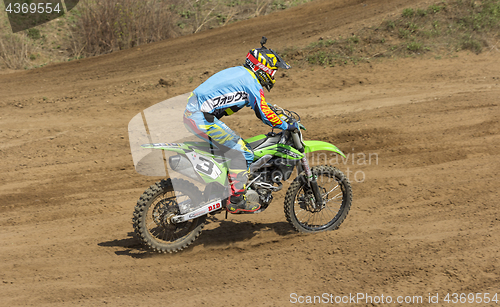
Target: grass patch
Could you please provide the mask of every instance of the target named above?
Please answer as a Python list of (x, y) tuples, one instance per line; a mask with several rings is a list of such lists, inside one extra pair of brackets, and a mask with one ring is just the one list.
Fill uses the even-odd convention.
[(41, 37), (40, 30), (36, 28), (31, 28), (27, 30), (27, 35), (30, 39), (35, 40), (40, 39)]
[(413, 17), (415, 13), (413, 9), (411, 8), (407, 8), (403, 10), (402, 17), (407, 18)]
[(481, 42), (470, 37), (465, 37), (460, 43), (460, 47), (461, 49), (470, 50), (478, 54), (482, 52), (484, 43)]
[(398, 32), (399, 30), (398, 37), (402, 39), (406, 39), (410, 37), (410, 30), (402, 28), (400, 28), (399, 27)]
[(414, 53), (418, 52), (422, 50), (423, 44), (419, 42), (417, 42), (413, 41), (415, 42), (411, 42), (407, 45), (407, 49), (410, 51), (414, 52)]
[(347, 38), (329, 39), (322, 39), (303, 48), (288, 49), (283, 51), (286, 59), (292, 62), (306, 62), (313, 65), (331, 66), (370, 61), (374, 58), (385, 57), (403, 57), (418, 54), (422, 54), (432, 51), (435, 58), (441, 58), (443, 53), (448, 55), (461, 50), (469, 50), (479, 54), (490, 46), (494, 47), (500, 38), (500, 0), (467, 1), (457, 0), (447, 2), (441, 1), (424, 8), (407, 8), (403, 9), (400, 17), (394, 20), (386, 20), (376, 27), (365, 27)]
[(417, 9), (416, 14), (418, 15), (416, 16), (423, 17), (427, 16), (428, 12), (427, 14), (427, 10), (423, 9)]

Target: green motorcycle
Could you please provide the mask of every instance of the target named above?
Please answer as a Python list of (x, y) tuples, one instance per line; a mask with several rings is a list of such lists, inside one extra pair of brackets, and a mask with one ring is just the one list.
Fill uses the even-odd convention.
[[(266, 135), (259, 135), (245, 140), (253, 149), (255, 157), (250, 167), (250, 173), (247, 183), (247, 199), (260, 202), (262, 208), (254, 213), (265, 211), (273, 200), (273, 193), (281, 190), (285, 181), (290, 179), (295, 170), (297, 175), (290, 185), (286, 193), (284, 203), (284, 211), (287, 221), (299, 232), (310, 233), (337, 229), (348, 215), (352, 200), (352, 191), (349, 181), (343, 173), (332, 166), (324, 165), (310, 168), (305, 154), (317, 151), (329, 151), (346, 157), (336, 146), (322, 141), (304, 141), (300, 130), (304, 128), (297, 113), (274, 106), (273, 110), (284, 120), (288, 122), (298, 121), (300, 128), (293, 131), (271, 132)], [(225, 211), (229, 193), (228, 174), (227, 164), (229, 160), (223, 153), (206, 142), (185, 142), (183, 143), (157, 143), (143, 144), (142, 148), (157, 149), (174, 152), (168, 159), (170, 169), (181, 174), (186, 179), (170, 178), (160, 181), (151, 186), (142, 194), (135, 207), (133, 222), (136, 235), (146, 246), (157, 252), (177, 252), (187, 247), (200, 235), (208, 214), (213, 215)], [(197, 187), (204, 185), (203, 192)]]

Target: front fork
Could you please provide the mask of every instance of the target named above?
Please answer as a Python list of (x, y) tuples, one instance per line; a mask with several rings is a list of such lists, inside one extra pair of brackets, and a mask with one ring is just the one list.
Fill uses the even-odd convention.
[[(308, 161), (305, 154), (301, 161), (301, 169), (297, 170), (300, 172), (305, 171), (306, 177), (305, 183), (308, 188), (312, 190), (314, 198), (310, 200), (313, 205), (315, 210), (320, 210), (324, 207), (324, 202), (315, 176), (313, 175), (308, 163)], [(298, 130), (292, 132), (292, 136), (295, 145), (298, 150), (302, 153), (304, 153), (304, 149), (303, 144), (301, 138), (301, 132)]]

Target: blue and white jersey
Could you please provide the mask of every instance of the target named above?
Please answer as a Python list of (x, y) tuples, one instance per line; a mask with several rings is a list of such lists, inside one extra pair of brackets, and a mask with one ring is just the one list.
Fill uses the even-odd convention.
[(186, 110), (190, 112), (202, 112), (212, 114), (219, 119), (224, 116), (230, 115), (245, 107), (251, 107), (259, 119), (269, 126), (285, 130), (289, 125), (280, 119), (269, 107), (266, 102), (263, 89), (253, 72), (242, 66), (239, 66), (226, 69), (215, 74), (208, 79), (193, 91), (198, 98), (189, 100)]

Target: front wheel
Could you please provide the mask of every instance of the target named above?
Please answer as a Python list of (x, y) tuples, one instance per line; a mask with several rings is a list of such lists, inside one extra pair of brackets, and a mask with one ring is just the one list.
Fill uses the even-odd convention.
[(201, 233), (206, 217), (204, 216), (178, 224), (171, 223), (171, 218), (179, 213), (179, 204), (196, 205), (202, 201), (202, 194), (196, 186), (186, 180), (178, 179), (167, 179), (156, 183), (148, 188), (141, 196), (135, 207), (133, 222), (134, 229), (137, 236), (146, 246), (155, 251), (161, 253), (169, 252), (170, 253), (179, 251), (190, 245)]
[(321, 208), (315, 208), (314, 203), (314, 196), (312, 191), (308, 189), (304, 179), (302, 181), (303, 176), (298, 176), (292, 183), (287, 191), (285, 198), (284, 209), (287, 220), (297, 231), (305, 233), (317, 232), (337, 229), (346, 217), (350, 209), (352, 200), (352, 190), (349, 182), (343, 173), (334, 167), (328, 166), (316, 166), (311, 170), (316, 179), (320, 191), (322, 196), (325, 201), (325, 205)]

